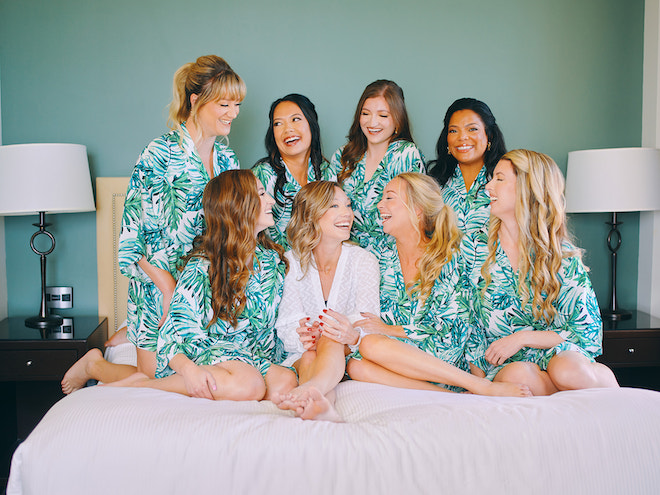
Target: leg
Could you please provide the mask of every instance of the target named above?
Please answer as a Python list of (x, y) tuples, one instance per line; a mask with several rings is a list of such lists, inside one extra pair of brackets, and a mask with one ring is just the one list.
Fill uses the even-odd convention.
[(268, 370), (264, 378), (266, 387), (263, 399), (270, 400), (281, 395), (289, 393), (298, 383), (295, 373), (289, 369), (278, 365), (272, 364)]
[(298, 370), (301, 384), (285, 395), (274, 396), (274, 402), (282, 409), (294, 410), (298, 416), (304, 419), (317, 419), (333, 421), (342, 421), (334, 406), (334, 389), (343, 376), (345, 369), (345, 346), (321, 335), (316, 351), (306, 351), (298, 362)]
[(396, 373), (368, 360), (363, 358), (362, 360), (352, 359), (348, 361), (347, 370), (352, 380), (383, 384), (394, 387), (411, 389), (450, 392), (439, 386), (433, 384), (427, 381), (413, 379)]
[(367, 359), (398, 374), (413, 379), (433, 382), (462, 387), (473, 393), (483, 395), (526, 396), (531, 395), (527, 386), (502, 382), (491, 382), (485, 378), (481, 378), (459, 369), (409, 344), (381, 335), (372, 334), (365, 337), (360, 346), (360, 353)]
[[(213, 365), (205, 366), (213, 375), (216, 381), (217, 387), (213, 394), (215, 400), (233, 400), (237, 401), (250, 400), (262, 400), (265, 394), (266, 388), (264, 380), (259, 371), (251, 365), (238, 361), (228, 361)], [(122, 387), (144, 387), (178, 393), (184, 395), (189, 395), (185, 386), (184, 378), (176, 373), (166, 377), (157, 379), (150, 379), (144, 374), (139, 372), (126, 379), (109, 384), (109, 386)]]
[(550, 395), (558, 391), (547, 372), (542, 371), (535, 363), (520, 361), (507, 364), (497, 374), (494, 379), (495, 382), (519, 383), (527, 385), (534, 396), (546, 395)]
[(592, 362), (579, 352), (571, 351), (564, 351), (552, 357), (549, 361), (547, 371), (550, 378), (558, 390), (569, 390), (589, 388), (614, 387), (620, 387), (612, 371), (606, 366), (600, 363)]
[(90, 350), (71, 367), (65, 374), (61, 382), (62, 390), (65, 394), (69, 394), (81, 388), (86, 384), (88, 380), (93, 379), (106, 383), (112, 382), (126, 378), (136, 372), (135, 366), (117, 364), (111, 363), (105, 360), (100, 350), (95, 348)]
[(129, 341), (127, 337), (127, 328), (124, 326), (116, 331), (104, 344), (106, 347), (110, 347), (119, 345), (124, 343), (128, 343)]

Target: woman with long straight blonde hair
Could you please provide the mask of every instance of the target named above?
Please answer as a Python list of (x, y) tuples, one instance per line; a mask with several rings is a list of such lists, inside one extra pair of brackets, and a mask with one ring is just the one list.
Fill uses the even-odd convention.
[(470, 241), (475, 261), (472, 279), (476, 283), (477, 319), (485, 338), (487, 348), (479, 366), (488, 378), (501, 382), (516, 382), (528, 384), (534, 395), (546, 395), (561, 390), (595, 387), (617, 387), (618, 383), (610, 369), (594, 360), (602, 351), (602, 324), (598, 304), (586, 268), (581, 261), (581, 250), (575, 247), (568, 234), (565, 210), (563, 175), (554, 161), (547, 155), (527, 150), (514, 150), (505, 154), (499, 162), (487, 187), (491, 200), (491, 219), (488, 231), (477, 232)]
[(464, 262), (459, 247), (461, 239), (453, 211), (443, 203), (441, 191), (435, 180), (422, 174), (406, 173), (397, 176), (385, 186), (382, 199), (378, 205), (386, 236), (376, 247), (380, 257), (381, 284), (380, 288), (381, 314), (365, 314), (363, 319), (354, 323), (366, 333), (359, 346), (361, 360), (357, 356), (348, 363), (348, 371), (352, 379), (381, 383), (393, 386), (440, 391), (466, 389), (476, 394), (529, 396), (528, 387), (516, 384), (493, 383), (470, 373), (473, 349), (479, 349), (479, 341), (474, 341), (469, 323), (470, 303)]
[(205, 232), (190, 255), (176, 285), (169, 312), (158, 339), (157, 380), (140, 373), (109, 385), (155, 388), (191, 396), (219, 400), (255, 400), (268, 399), (291, 390), (297, 383), (294, 371), (276, 364), (282, 361), (282, 345), (275, 334), (274, 325), (283, 287), (287, 265), (282, 248), (271, 240), (263, 231), (274, 224), (271, 209), (274, 201), (250, 170), (233, 170), (224, 172), (210, 181), (205, 189), (203, 203), (207, 226)]
[(276, 401), (281, 408), (294, 410), (302, 419), (323, 419), (336, 421), (340, 419), (334, 408), (334, 389), (344, 375), (347, 355), (357, 348), (362, 334), (351, 323), (362, 318), (360, 312), (379, 312), (379, 278), (378, 263), (374, 255), (348, 241), (353, 221), (353, 213), (350, 201), (336, 182), (320, 181), (306, 184), (294, 198), (288, 233), (292, 249), (286, 253), (291, 268), (285, 280), (284, 292), (276, 326), (288, 355), (285, 365), (293, 365), (298, 371), (300, 386)]

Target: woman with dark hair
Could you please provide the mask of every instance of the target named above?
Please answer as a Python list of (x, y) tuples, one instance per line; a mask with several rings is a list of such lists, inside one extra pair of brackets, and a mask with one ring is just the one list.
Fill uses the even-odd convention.
[(443, 200), (456, 211), (459, 230), (465, 233), (475, 231), (488, 224), (490, 201), (485, 187), (497, 163), (506, 150), (503, 136), (490, 109), (486, 103), (472, 98), (462, 98), (453, 102), (448, 109), (444, 118), (444, 125), (436, 146), (437, 159), (429, 163), (429, 174), (435, 178), (443, 189)]
[(393, 177), (404, 172), (425, 172), (425, 166), (422, 154), (414, 143), (411, 132), (402, 89), (394, 81), (384, 80), (377, 80), (366, 87), (359, 100), (349, 132), (347, 144), (337, 150), (331, 161), (333, 169), (337, 171), (338, 181), (351, 201), (355, 214), (352, 236), (362, 247), (369, 248), (383, 235), (382, 227), (377, 207), (382, 195), (383, 188)]
[(289, 245), (286, 235), (286, 229), (290, 219), (293, 199), (302, 186), (312, 181), (323, 180), (334, 180), (336, 176), (323, 156), (321, 146), (321, 139), (317, 113), (313, 104), (307, 97), (295, 93), (284, 96), (272, 103), (269, 114), (269, 126), (264, 140), (268, 156), (261, 159), (252, 168), (253, 172), (261, 181), (270, 195), (276, 199), (273, 208), (274, 226), (268, 229), (271, 238), (287, 249)]
[(210, 180), (204, 192), (203, 203), (207, 227), (195, 249), (191, 253), (176, 285), (169, 312), (158, 339), (157, 380), (140, 373), (111, 385), (155, 388), (191, 396), (219, 400), (259, 400), (288, 392), (298, 383), (292, 370), (274, 364), (282, 361), (283, 350), (274, 328), (287, 266), (282, 247), (273, 242), (263, 231), (273, 224), (271, 209), (274, 201), (266, 192), (259, 180), (248, 170), (230, 170)]

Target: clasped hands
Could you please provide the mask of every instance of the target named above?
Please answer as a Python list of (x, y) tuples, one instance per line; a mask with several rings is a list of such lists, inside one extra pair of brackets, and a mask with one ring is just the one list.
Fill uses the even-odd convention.
[(353, 323), (344, 315), (331, 309), (325, 309), (322, 314), (318, 316), (318, 321), (311, 321), (310, 317), (299, 320), (299, 325), (297, 332), (305, 350), (315, 350), (320, 336), (323, 335), (339, 343), (352, 346), (356, 345), (360, 342), (361, 329), (364, 334), (375, 333), (379, 333), (388, 334), (387, 329), (389, 326), (382, 321), (379, 316), (366, 312), (360, 313), (364, 318)]

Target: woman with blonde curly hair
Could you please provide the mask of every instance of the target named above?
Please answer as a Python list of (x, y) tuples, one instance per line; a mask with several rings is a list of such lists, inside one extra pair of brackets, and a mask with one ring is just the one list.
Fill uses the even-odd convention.
[(602, 351), (602, 324), (596, 297), (581, 257), (581, 250), (574, 246), (568, 234), (565, 210), (563, 175), (554, 161), (547, 155), (527, 150), (514, 150), (505, 154), (499, 162), (487, 187), (491, 200), (491, 217), (489, 230), (476, 233), (470, 242), (476, 259), (472, 278), (476, 283), (479, 293), (476, 315), (484, 334), (487, 348), (479, 366), (493, 381), (526, 383), (534, 395), (546, 395), (561, 390), (595, 387), (617, 387), (618, 383), (610, 369), (594, 360)]
[(381, 285), (380, 292), (382, 320), (375, 314), (364, 314), (365, 318), (355, 323), (368, 333), (362, 340), (359, 349), (362, 359), (354, 358), (348, 364), (350, 378), (401, 387), (434, 390), (446, 390), (445, 385), (456, 391), (466, 389), (474, 393), (489, 395), (530, 395), (527, 386), (507, 383), (494, 383), (469, 373), (473, 347), (479, 349), (478, 342), (473, 342), (471, 328), (469, 324), (470, 302), (464, 262), (459, 247), (461, 239), (453, 210), (443, 203), (441, 190), (433, 178), (417, 173), (405, 173), (397, 176), (386, 185), (378, 208), (383, 221), (383, 231), (389, 235), (376, 246), (380, 256)]
[(274, 332), (274, 325), (283, 287), (287, 265), (282, 248), (271, 240), (263, 231), (274, 224), (271, 209), (274, 201), (251, 171), (244, 170), (225, 171), (210, 181), (204, 191), (203, 204), (207, 227), (196, 247), (191, 253), (176, 285), (169, 312), (158, 339), (157, 379), (150, 379), (142, 373), (110, 385), (154, 388), (207, 399), (254, 400), (268, 399), (292, 389), (297, 383), (294, 371), (277, 365), (282, 359), (282, 347)]
[(379, 280), (378, 263), (374, 255), (348, 241), (354, 217), (350, 201), (336, 182), (318, 181), (303, 186), (294, 199), (291, 219), (287, 231), (292, 250), (286, 253), (290, 268), (285, 280), (283, 295), (276, 327), (288, 355), (284, 365), (292, 365), (298, 370), (300, 386), (278, 400), (279, 407), (293, 410), (304, 419), (340, 420), (333, 406), (334, 389), (344, 375), (347, 354), (359, 344), (362, 333), (351, 323), (361, 318), (360, 312), (379, 312)]

